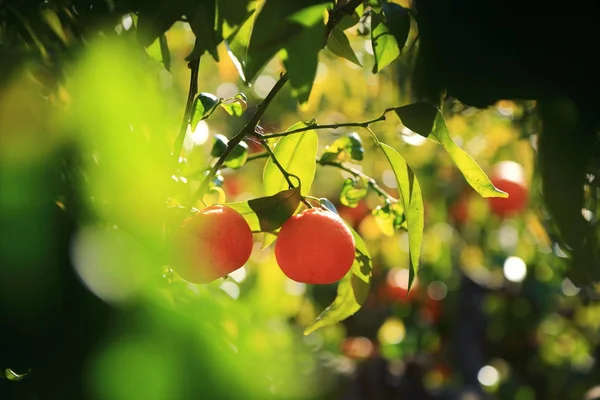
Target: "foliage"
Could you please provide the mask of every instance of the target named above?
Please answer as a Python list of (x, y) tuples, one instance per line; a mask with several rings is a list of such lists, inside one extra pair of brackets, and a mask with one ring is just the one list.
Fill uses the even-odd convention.
[[(572, 296), (563, 299), (557, 314), (550, 306), (559, 290), (569, 295), (580, 290), (552, 264), (551, 252), (563, 254), (558, 241), (553, 243), (533, 212), (505, 221), (490, 216), (481, 197), (507, 197), (491, 183), (482, 166), (505, 151), (531, 168), (529, 143), (522, 147), (505, 114), (528, 121), (531, 104), (506, 102), (482, 114), (449, 99), (413, 102), (410, 95), (391, 90), (397, 71), (411, 70), (420, 21), (406, 3), (387, 1), (178, 0), (174, 1), (103, 0), (9, 2), (0, 3), (0, 53), (3, 57), (0, 100), (0, 132), (7, 131), (4, 165), (15, 175), (2, 182), (8, 194), (1, 197), (10, 226), (12, 212), (37, 210), (37, 199), (52, 198), (53, 213), (75, 225), (71, 256), (78, 278), (94, 296), (117, 308), (130, 308), (146, 336), (134, 330), (114, 339), (90, 358), (89, 375), (94, 391), (107, 398), (185, 398), (182, 387), (207, 390), (184, 373), (185, 343), (194, 357), (188, 368), (214, 378), (210, 393), (233, 399), (240, 394), (223, 377), (232, 374), (248, 398), (324, 397), (335, 380), (330, 368), (326, 374), (314, 353), (340, 343), (342, 321), (348, 338), (368, 336), (368, 344), (378, 340), (382, 357), (407, 360), (425, 350), (437, 364), (428, 378), (432, 387), (451, 386), (452, 379), (442, 374), (440, 350), (449, 321), (437, 308), (447, 295), (448, 302), (470, 302), (472, 292), (487, 291), (482, 307), (489, 318), (490, 340), (496, 344), (513, 319), (536, 331), (535, 360), (558, 374), (562, 365), (589, 371), (588, 351), (600, 342), (593, 330), (597, 309)], [(212, 203), (224, 203), (240, 213), (263, 242), (246, 266), (226, 279), (206, 285), (188, 285), (164, 262), (169, 233), (192, 213)], [(305, 207), (324, 207), (341, 215), (351, 227), (356, 243), (356, 258), (350, 271), (335, 287), (307, 288), (282, 276), (269, 249), (283, 223)], [(7, 265), (37, 265), (25, 278), (2, 271), (14, 287), (32, 277), (53, 279), (18, 241), (25, 237), (41, 259), (53, 252), (44, 244), (50, 235), (30, 235), (30, 231), (49, 232), (54, 222), (49, 216), (28, 224), (7, 242), (19, 249)], [(38, 319), (44, 299), (35, 302), (10, 289), (1, 301), (11, 311), (2, 326), (26, 311)], [(518, 258), (532, 271), (522, 285), (507, 272)], [(529, 384), (515, 381), (516, 388), (497, 386), (510, 379), (503, 375), (485, 390), (505, 390), (513, 396)], [(48, 164), (58, 169), (59, 183), (42, 180)], [(480, 285), (462, 295), (456, 288), (466, 281)], [(7, 379), (24, 381), (22, 371), (7, 370)], [(576, 217), (559, 215), (558, 224), (564, 226)], [(367, 212), (353, 220), (348, 216), (366, 206)], [(453, 209), (460, 204), (467, 216), (460, 219)], [(542, 300), (529, 296), (534, 291), (546, 291)], [(24, 206), (10, 196), (25, 193)], [(29, 173), (37, 177), (30, 186), (25, 182)], [(507, 356), (519, 360), (517, 349)], [(133, 383), (119, 387), (124, 378)], [(216, 368), (202, 365), (208, 359)], [(255, 362), (266, 368), (257, 372)]]

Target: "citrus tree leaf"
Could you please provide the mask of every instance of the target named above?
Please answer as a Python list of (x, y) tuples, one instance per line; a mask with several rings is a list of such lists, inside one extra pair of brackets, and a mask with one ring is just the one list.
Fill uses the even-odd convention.
[(390, 164), (395, 176), (401, 196), (407, 224), (409, 239), (409, 254), (411, 267), (409, 270), (409, 290), (418, 271), (423, 238), (424, 222), (424, 208), (420, 186), (416, 177), (404, 159), (398, 152), (388, 145), (380, 142), (379, 144)]
[(253, 25), (256, 18), (257, 13), (256, 11), (257, 1), (250, 1), (247, 7), (248, 15), (246, 19), (232, 34), (228, 35), (224, 41), (227, 49), (228, 55), (236, 68), (240, 77), (244, 82), (248, 83), (245, 75), (246, 57)]
[(372, 261), (365, 243), (358, 233), (348, 226), (354, 237), (356, 245), (356, 254), (355, 259), (350, 271), (341, 279), (338, 285), (337, 294), (332, 304), (327, 307), (318, 317), (305, 328), (304, 334), (307, 335), (323, 327), (335, 324), (351, 316), (359, 310), (367, 299), (370, 286), (372, 271)]
[(219, 62), (219, 55), (216, 47), (223, 41), (221, 24), (217, 21), (217, 7), (216, 0), (203, 0), (198, 3), (196, 12), (190, 15), (189, 25), (196, 38), (194, 47), (190, 55), (186, 56), (187, 61), (199, 58), (205, 51), (212, 55), (215, 61)]
[(236, 34), (244, 23), (253, 13), (254, 6), (250, 4), (255, 2), (248, 0), (217, 0), (217, 13), (222, 29), (223, 37), (227, 39)]
[(388, 202), (382, 206), (376, 207), (372, 212), (376, 222), (382, 232), (383, 233), (388, 236), (393, 236), (396, 231), (406, 227), (406, 218), (401, 204), (397, 203), (391, 204)]
[(335, 29), (339, 29), (339, 30), (343, 31), (350, 28), (354, 26), (358, 23), (360, 19), (359, 15), (356, 11), (351, 15), (345, 15), (341, 18), (340, 22), (336, 25)]
[(362, 161), (364, 154), (363, 141), (357, 133), (354, 132), (337, 139), (330, 145), (326, 146), (325, 150), (319, 161), (320, 163), (343, 162), (353, 160)]
[(459, 169), (471, 187), (477, 191), (483, 197), (496, 197), (507, 198), (508, 194), (496, 188), (482, 169), (468, 154), (454, 143), (449, 134), (442, 114), (438, 111), (435, 121), (434, 131), (431, 133), (445, 149), (450, 156), (454, 163)]
[[(236, 145), (231, 153), (227, 158), (224, 163), (225, 166), (232, 169), (237, 169), (241, 167), (246, 163), (248, 156), (249, 148), (247, 144), (242, 141)], [(211, 157), (220, 157), (224, 153), (226, 149), (228, 144), (228, 140), (225, 136), (220, 134), (216, 134), (214, 138), (213, 145), (211, 152)]]
[(247, 107), (247, 103), (244, 99), (240, 98), (232, 98), (234, 99), (229, 99), (220, 103), (220, 106), (230, 115), (238, 117), (241, 116)]
[(277, 231), (269, 232), (264, 232), (263, 234), (263, 238), (261, 246), (261, 249), (265, 249), (275, 242), (278, 236), (276, 235), (279, 233), (280, 229), (275, 230)]
[(327, 43), (327, 48), (334, 54), (338, 56), (346, 59), (357, 65), (362, 67), (362, 66), (350, 44), (349, 40), (343, 31), (336, 26), (331, 32), (328, 38)]
[(382, 11), (385, 17), (385, 23), (387, 27), (396, 40), (396, 43), (400, 52), (404, 46), (408, 37), (410, 30), (410, 15), (408, 10), (396, 3), (384, 2), (382, 5)]
[[(303, 38), (300, 34), (305, 30), (323, 23), (323, 13), (328, 4), (326, 0), (305, 0), (293, 1), (265, 0), (263, 5), (254, 22), (244, 62), (244, 70), (246, 81), (251, 82), (268, 61), (280, 51), (294, 41), (298, 42)], [(323, 45), (324, 37), (320, 37), (318, 44)], [(302, 47), (301, 43), (295, 46)], [(313, 48), (311, 44), (308, 48)]]
[[(303, 196), (308, 195), (315, 175), (316, 169), (315, 159), (318, 148), (318, 140), (317, 133), (313, 130), (309, 130), (304, 132), (298, 133), (281, 138), (275, 147), (273, 151), (278, 161), (287, 172), (296, 176), (301, 180), (301, 192)], [(263, 184), (267, 195), (279, 192), (288, 188), (288, 184), (281, 172), (273, 162), (270, 157), (265, 165), (263, 173)], [(291, 126), (288, 130), (293, 130), (307, 126), (304, 122), (300, 122)]]
[(219, 104), (221, 100), (216, 96), (210, 93), (203, 92), (198, 94), (194, 100), (192, 107), (192, 117), (190, 123), (192, 127), (195, 127), (198, 122), (207, 118), (211, 115)]
[(242, 202), (226, 203), (224, 205), (228, 206), (239, 212), (248, 223), (252, 231), (273, 232), (280, 228), (285, 221), (291, 217), (298, 208), (301, 200), (301, 197), (299, 188), (293, 188), (276, 193), (275, 195), (257, 198)]
[(321, 22), (312, 26), (306, 27), (292, 40), (290, 40), (280, 52), (280, 55), (287, 72), (291, 88), (292, 96), (297, 99), (300, 104), (304, 104), (308, 101), (316, 75), (318, 63), (318, 53), (323, 47), (323, 39), (325, 36), (325, 24), (321, 18)]
[(374, 12), (371, 15), (371, 39), (375, 61), (372, 72), (376, 73), (380, 71), (388, 65), (398, 57), (400, 53), (396, 39), (384, 22), (381, 15)]
[(426, 102), (419, 102), (396, 108), (394, 110), (400, 119), (403, 125), (412, 131), (427, 138), (431, 133), (434, 127), (435, 121), (439, 111), (434, 105)]
[(368, 192), (368, 188), (366, 183), (364, 179), (354, 178), (347, 178), (344, 182), (342, 188), (340, 192), (340, 202), (345, 206), (353, 208), (357, 206), (360, 201), (366, 196)]

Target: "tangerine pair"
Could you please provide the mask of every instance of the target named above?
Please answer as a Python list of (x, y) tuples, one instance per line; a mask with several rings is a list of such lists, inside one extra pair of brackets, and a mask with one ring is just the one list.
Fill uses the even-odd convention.
[[(350, 269), (355, 259), (355, 240), (350, 230), (338, 215), (330, 211), (318, 208), (310, 208), (288, 219), (282, 226), (275, 244), (275, 254), (278, 265), (287, 277), (297, 282), (313, 284), (327, 284), (339, 281)], [(235, 209), (222, 205), (212, 205), (200, 211), (185, 222), (174, 238), (179, 250), (173, 259), (173, 267), (183, 279), (195, 283), (207, 283), (225, 276), (243, 266), (250, 257), (253, 245), (252, 232), (246, 220)]]

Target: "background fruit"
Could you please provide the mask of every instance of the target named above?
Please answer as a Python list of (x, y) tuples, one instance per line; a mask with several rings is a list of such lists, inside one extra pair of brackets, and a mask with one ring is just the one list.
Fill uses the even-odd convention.
[(317, 284), (326, 284), (333, 283), (339, 280), (348, 272), (352, 265), (355, 257), (355, 242), (350, 230), (339, 216), (333, 212), (317, 208), (312, 208), (290, 218), (282, 227), (275, 245), (275, 253), (278, 264), (287, 277), (295, 281), (304, 283)]
[(513, 161), (503, 161), (494, 165), (490, 177), (491, 181), (497, 188), (510, 194), (508, 198), (488, 198), (490, 208), (493, 213), (502, 217), (519, 213), (525, 208), (528, 197), (528, 189), (523, 168), (521, 165)]
[(174, 261), (173, 269), (185, 280), (195, 283), (206, 283), (225, 276), (243, 266), (248, 260), (251, 254), (253, 245), (252, 233), (248, 224), (238, 212), (228, 207), (221, 205), (212, 205), (200, 211), (185, 222), (174, 238), (177, 252), (174, 256)]

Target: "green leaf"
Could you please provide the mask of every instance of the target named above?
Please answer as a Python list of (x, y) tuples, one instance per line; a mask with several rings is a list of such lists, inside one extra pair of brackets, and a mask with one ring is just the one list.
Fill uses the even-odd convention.
[(346, 59), (357, 65), (362, 67), (362, 66), (350, 44), (349, 40), (345, 34), (342, 30), (335, 27), (331, 32), (327, 41), (327, 48), (334, 54), (338, 56)]
[(271, 196), (257, 198), (242, 202), (226, 203), (224, 205), (228, 206), (239, 212), (249, 224), (252, 231), (272, 232), (280, 228), (284, 222), (292, 216), (298, 208), (301, 198), (299, 187), (279, 192)]
[(291, 88), (292, 96), (298, 100), (299, 104), (303, 104), (308, 101), (316, 75), (318, 63), (318, 53), (323, 47), (323, 42), (326, 30), (325, 24), (322, 22), (313, 26), (304, 28), (294, 39), (289, 41), (279, 53), (287, 72)]
[(411, 266), (409, 276), (409, 290), (418, 271), (423, 238), (424, 222), (424, 208), (420, 186), (416, 177), (404, 159), (398, 152), (388, 145), (383, 143), (378, 143), (386, 156), (395, 175), (400, 192), (405, 213), (409, 237), (409, 253)]
[(326, 198), (320, 198), (319, 201), (322, 206), (335, 213), (339, 215), (339, 213), (337, 209), (333, 203), (329, 200)]
[(373, 12), (371, 15), (371, 39), (375, 60), (372, 72), (376, 73), (380, 71), (388, 65), (398, 57), (400, 53), (396, 39), (384, 22), (381, 15)]
[[(247, 160), (248, 156), (248, 146), (245, 142), (241, 142), (236, 145), (231, 153), (227, 158), (224, 163), (225, 166), (232, 169), (237, 169), (243, 166)], [(220, 134), (216, 134), (214, 138), (213, 146), (211, 150), (211, 157), (220, 157), (224, 153), (226, 149), (228, 144), (228, 140), (225, 136)]]
[(231, 153), (227, 158), (224, 163), (225, 166), (232, 169), (238, 169), (242, 167), (246, 163), (248, 156), (249, 148), (247, 144), (242, 141), (236, 145)]
[[(255, 18), (246, 54), (243, 62), (246, 81), (251, 82), (268, 61), (282, 49), (288, 48), (288, 55), (298, 47), (305, 52), (316, 47), (314, 43), (308, 44), (297, 43), (289, 48), (291, 43), (314, 37), (316, 31), (303, 36), (299, 35), (305, 30), (320, 25), (324, 26), (323, 13), (329, 2), (321, 0), (283, 1), (277, 0), (265, 0), (263, 7)], [(318, 42), (322, 48), (324, 36)], [(312, 70), (312, 55), (309, 66)]]
[(344, 182), (342, 188), (340, 192), (340, 202), (344, 205), (352, 208), (357, 207), (358, 203), (366, 196), (368, 192), (368, 188), (366, 183), (364, 179), (356, 178), (347, 178)]
[(246, 101), (240, 98), (229, 99), (224, 101), (220, 103), (220, 106), (230, 115), (238, 117), (241, 116), (246, 109), (247, 105)]
[(247, 8), (249, 16), (235, 32), (227, 36), (225, 42), (228, 54), (243, 81), (248, 83), (245, 74), (246, 59), (251, 33), (257, 14), (256, 9), (257, 1), (250, 1)]
[(216, 0), (204, 0), (199, 2), (195, 13), (190, 16), (189, 24), (196, 38), (195, 44), (191, 54), (186, 57), (188, 61), (199, 58), (206, 50), (213, 57), (215, 61), (219, 62), (219, 57), (217, 47), (223, 40), (222, 33), (221, 24), (217, 23), (217, 9)]
[(229, 38), (237, 32), (244, 23), (253, 13), (254, 6), (250, 4), (255, 2), (248, 0), (217, 0), (217, 13), (219, 22), (222, 26), (224, 38)]
[[(314, 130), (311, 130), (294, 134), (281, 138), (273, 150), (276, 158), (287, 172), (296, 176), (301, 180), (301, 192), (303, 196), (308, 195), (315, 175), (316, 169), (315, 159), (318, 147), (318, 136)], [(273, 194), (283, 190), (288, 189), (288, 184), (281, 172), (273, 162), (270, 157), (265, 165), (263, 173), (263, 181), (266, 194)], [(304, 122), (300, 122), (291, 126), (288, 131), (308, 126)]]
[(275, 242), (276, 241), (278, 236), (276, 235), (279, 233), (280, 229), (275, 230), (277, 231), (271, 232), (264, 232), (263, 235), (263, 240), (261, 245), (261, 249), (265, 249)]
[(376, 207), (372, 212), (376, 222), (382, 232), (383, 233), (388, 236), (393, 236), (396, 231), (406, 227), (406, 221), (402, 205), (398, 203), (391, 204), (387, 201), (385, 205)]
[(342, 31), (343, 31), (350, 28), (354, 26), (358, 23), (360, 19), (359, 15), (355, 12), (351, 15), (344, 15), (334, 29), (338, 29)]
[(218, 97), (210, 93), (203, 92), (198, 94), (195, 99), (192, 108), (192, 117), (190, 122), (192, 127), (195, 127), (198, 122), (207, 118), (212, 114), (221, 101)]
[(428, 137), (432, 131), (439, 111), (434, 105), (426, 102), (419, 102), (396, 108), (394, 110), (400, 119), (403, 125), (412, 131), (424, 137)]
[(225, 136), (220, 134), (216, 134), (214, 137), (213, 146), (211, 150), (211, 156), (214, 157), (219, 157), (223, 154), (226, 149), (228, 141), (228, 140)]
[(454, 143), (449, 134), (442, 114), (438, 112), (436, 117), (433, 135), (445, 149), (450, 156), (454, 163), (459, 169), (471, 187), (477, 191), (483, 197), (494, 197), (507, 198), (508, 194), (496, 188), (482, 169), (468, 154)]
[(332, 304), (327, 307), (318, 317), (305, 328), (304, 335), (307, 335), (323, 327), (335, 324), (351, 316), (359, 310), (367, 298), (370, 286), (372, 270), (372, 263), (371, 258), (365, 243), (358, 233), (348, 226), (352, 232), (356, 245), (356, 257), (351, 269), (339, 282), (336, 297)]
[(404, 46), (408, 37), (410, 30), (410, 15), (407, 9), (395, 3), (384, 2), (382, 5), (382, 10), (385, 17), (385, 24), (396, 40), (397, 45), (400, 52)]
[(149, 2), (146, 4), (142, 3), (139, 8), (137, 22), (137, 33), (138, 41), (143, 47), (147, 47), (167, 31), (181, 16), (186, 15), (196, 6), (194, 0), (173, 0), (168, 2), (162, 2), (152, 4)]
[(325, 150), (320, 159), (319, 162), (324, 163), (329, 163), (334, 162), (338, 163), (353, 160), (362, 161), (364, 154), (364, 150), (362, 140), (357, 133), (354, 132), (337, 139), (330, 145), (326, 146)]

